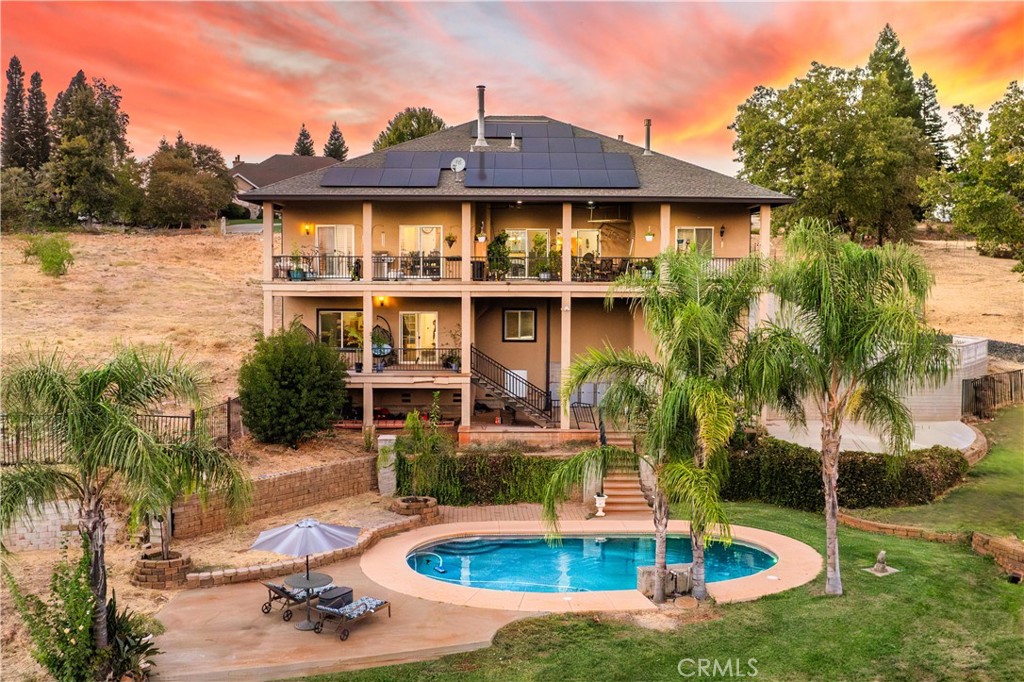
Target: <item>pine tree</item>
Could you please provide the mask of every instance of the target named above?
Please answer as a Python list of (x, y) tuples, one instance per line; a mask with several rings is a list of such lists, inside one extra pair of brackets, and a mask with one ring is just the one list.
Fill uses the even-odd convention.
[(940, 109), (937, 99), (937, 88), (928, 73), (923, 73), (921, 77), (916, 83), (916, 90), (921, 103), (921, 118), (923, 122), (924, 132), (935, 154), (937, 168), (950, 168), (952, 164), (952, 159), (949, 151), (947, 139), (945, 135), (945, 124), (940, 114)]
[(3, 167), (26, 167), (28, 159), (28, 150), (25, 137), (26, 118), (25, 101), (24, 72), (19, 58), (15, 55), (11, 57), (6, 73), (7, 83), (7, 90), (4, 101), (4, 108), (0, 125), (0, 155)]
[(327, 142), (324, 148), (324, 156), (333, 158), (339, 161), (345, 161), (348, 153), (348, 148), (343, 136), (336, 122), (334, 122), (331, 129)]
[(303, 122), (293, 150), (293, 155), (308, 156), (315, 156), (315, 149), (313, 140)]
[(40, 74), (37, 70), (31, 76), (27, 99), (26, 130), (26, 135), (28, 150), (28, 162), (27, 167), (33, 170), (37, 170), (50, 159), (51, 133), (49, 126), (48, 110), (45, 93), (42, 89), (42, 79)]
[(912, 69), (905, 50), (901, 45), (897, 36), (891, 25), (887, 23), (877, 39), (874, 50), (869, 58), (867, 67), (871, 76), (878, 76), (884, 73), (896, 102), (895, 115), (912, 118), (917, 126), (923, 129), (923, 121), (921, 115), (921, 103), (916, 90)]
[(51, 128), (55, 137), (55, 141), (59, 141), (60, 127), (60, 123), (67, 113), (68, 101), (74, 92), (88, 86), (84, 71), (79, 70), (71, 80), (67, 88), (56, 95), (51, 112)]

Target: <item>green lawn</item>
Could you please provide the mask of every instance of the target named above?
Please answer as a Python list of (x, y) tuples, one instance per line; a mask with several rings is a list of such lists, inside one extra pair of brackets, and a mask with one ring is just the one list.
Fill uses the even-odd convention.
[[(591, 681), (680, 680), (679, 659), (741, 660), (756, 659), (757, 680), (1024, 680), (1024, 639), (1021, 634), (1024, 588), (1007, 583), (990, 560), (973, 554), (968, 548), (881, 536), (841, 527), (840, 538), (845, 597), (833, 598), (823, 596), (823, 574), (809, 585), (749, 603), (708, 608), (714, 620), (689, 623), (670, 633), (656, 632), (605, 618), (553, 616), (514, 623), (498, 633), (491, 648), (434, 661), (309, 678), (320, 682), (414, 680), (504, 681), (509, 680)], [(754, 504), (729, 504), (732, 522), (778, 531), (822, 549), (824, 532), (821, 515)], [(890, 564), (902, 572), (879, 579), (858, 569), (871, 565), (880, 548), (888, 551)], [(426, 626), (444, 628), (443, 621)]]
[(992, 422), (979, 426), (989, 440), (990, 452), (969, 474), (967, 482), (933, 504), (899, 508), (854, 510), (855, 515), (865, 518), (920, 527), (932, 530), (976, 530), (998, 535), (1014, 534), (1024, 539), (1024, 405), (1002, 410)]

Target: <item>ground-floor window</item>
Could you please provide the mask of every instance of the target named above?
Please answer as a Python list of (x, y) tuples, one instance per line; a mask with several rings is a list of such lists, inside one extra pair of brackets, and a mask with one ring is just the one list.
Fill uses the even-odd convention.
[(318, 337), (320, 341), (334, 348), (356, 349), (362, 346), (363, 332), (363, 311), (351, 310), (326, 310), (320, 309), (318, 313)]
[(503, 326), (503, 341), (526, 342), (536, 341), (536, 309), (506, 309), (504, 313)]

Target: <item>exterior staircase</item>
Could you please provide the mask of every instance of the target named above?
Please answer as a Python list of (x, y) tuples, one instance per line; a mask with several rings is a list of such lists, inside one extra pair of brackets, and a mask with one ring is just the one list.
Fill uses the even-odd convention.
[(603, 491), (607, 497), (604, 512), (609, 516), (620, 514), (652, 514), (652, 509), (642, 489), (638, 471), (633, 469), (608, 470), (603, 482)]
[(474, 383), (485, 388), (494, 396), (499, 399), (507, 406), (521, 412), (537, 424), (545, 428), (551, 428), (557, 426), (557, 416), (553, 408), (549, 393), (543, 389), (529, 382), (503, 365), (473, 346), (471, 350), (471, 376)]

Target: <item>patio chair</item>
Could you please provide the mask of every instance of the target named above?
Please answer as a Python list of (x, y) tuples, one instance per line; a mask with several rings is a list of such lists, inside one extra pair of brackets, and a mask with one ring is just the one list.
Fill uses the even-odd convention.
[(326, 622), (331, 621), (340, 629), (339, 638), (343, 641), (348, 639), (350, 632), (347, 626), (372, 615), (387, 606), (388, 617), (391, 618), (391, 607), (389, 602), (371, 597), (362, 597), (350, 604), (339, 607), (317, 604), (315, 608), (319, 615), (319, 620), (314, 627), (314, 631), (318, 634), (322, 632)]
[[(293, 615), (292, 606), (304, 605), (306, 601), (306, 590), (297, 590), (271, 582), (263, 582), (268, 591), (268, 600), (261, 605), (262, 614), (269, 614), (273, 609), (275, 604), (284, 610), (282, 616), (283, 621), (290, 621)], [(335, 587), (333, 583), (329, 585), (311, 590), (311, 601), (315, 599), (322, 593)]]

